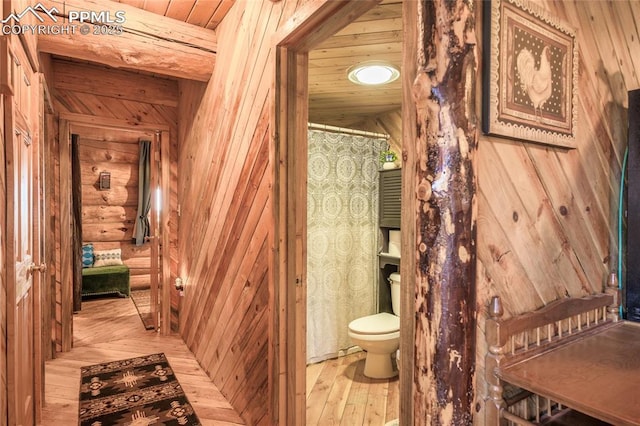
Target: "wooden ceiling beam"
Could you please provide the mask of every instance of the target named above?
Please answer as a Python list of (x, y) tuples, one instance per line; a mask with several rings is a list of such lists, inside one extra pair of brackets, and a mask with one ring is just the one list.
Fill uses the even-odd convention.
[[(216, 35), (214, 31), (199, 27), (123, 4), (105, 0), (45, 0), (41, 2), (48, 8), (57, 7), (58, 24), (63, 24), (60, 18), (65, 18), (64, 24), (77, 25), (74, 33), (39, 35), (38, 42), (39, 51), (99, 63), (118, 68), (137, 70), (163, 75), (200, 81), (208, 81), (213, 71), (217, 49)], [(79, 11), (108, 12), (112, 18), (117, 11), (125, 11), (125, 21), (121, 25), (121, 34), (94, 34), (94, 29), (101, 27), (88, 24), (89, 34), (81, 34), (82, 23), (67, 21), (69, 11)]]

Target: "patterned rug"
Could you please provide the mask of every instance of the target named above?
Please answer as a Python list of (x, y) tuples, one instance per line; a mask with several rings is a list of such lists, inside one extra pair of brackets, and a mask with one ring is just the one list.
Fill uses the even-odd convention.
[(141, 357), (82, 367), (81, 375), (79, 419), (80, 426), (98, 426), (119, 425), (136, 426), (159, 425), (201, 425), (199, 420), (183, 391), (163, 353), (159, 353)]
[(135, 305), (143, 324), (147, 330), (153, 329), (154, 327), (150, 310), (150, 289), (146, 289), (142, 290), (130, 290), (130, 296)]

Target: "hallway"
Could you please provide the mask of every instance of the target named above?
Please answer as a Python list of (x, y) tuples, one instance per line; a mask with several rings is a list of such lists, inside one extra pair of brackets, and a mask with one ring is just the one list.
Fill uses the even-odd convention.
[(42, 426), (54, 426), (77, 423), (80, 376), (80, 367), (103, 362), (128, 358), (164, 351), (185, 393), (195, 410), (203, 425), (220, 426), (235, 426), (244, 424), (240, 417), (208, 378), (182, 340), (177, 336), (160, 337), (157, 332), (145, 330), (131, 299), (103, 298), (83, 301), (82, 311), (74, 316), (74, 348), (70, 352), (58, 354), (59, 358), (46, 362), (45, 369), (45, 400), (42, 416)]

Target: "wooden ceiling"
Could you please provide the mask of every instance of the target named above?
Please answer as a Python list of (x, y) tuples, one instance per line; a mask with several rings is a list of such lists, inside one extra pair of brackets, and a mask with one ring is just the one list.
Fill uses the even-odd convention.
[[(317, 123), (343, 127), (349, 127), (375, 117), (383, 113), (399, 109), (401, 105), (401, 84), (399, 79), (392, 83), (377, 87), (367, 87), (354, 84), (347, 79), (347, 70), (352, 66), (364, 61), (383, 60), (400, 68), (401, 62), (402, 38), (402, 0), (386, 0), (356, 21), (323, 43), (310, 53), (309, 76), (310, 104), (309, 121)], [(208, 29), (214, 29), (233, 5), (234, 0), (119, 0), (119, 2)]]
[(118, 2), (164, 16), (208, 29), (215, 29), (235, 2), (235, 0), (117, 0)]
[[(346, 127), (353, 126), (388, 111), (397, 110), (401, 104), (401, 94), (400, 81), (376, 88), (367, 88), (350, 83), (346, 77), (347, 69), (360, 61), (378, 59), (383, 59), (399, 66), (401, 61), (402, 32), (401, 11), (401, 0), (383, 0), (381, 4), (326, 41), (310, 54), (310, 121), (319, 123)], [(639, 47), (640, 31), (634, 23), (640, 14), (640, 2), (631, 0), (612, 2), (579, 2), (580, 16), (572, 17), (573, 25), (593, 34), (601, 59), (599, 72), (606, 81), (622, 75), (625, 85), (610, 81), (612, 87), (623, 87), (617, 94), (621, 103), (626, 103), (626, 89), (640, 87), (634, 66), (638, 64), (637, 55), (633, 54)], [(235, 0), (119, 0), (121, 3), (208, 29), (215, 29), (233, 5)], [(611, 41), (611, 31), (626, 35), (627, 44), (622, 45)], [(620, 74), (614, 65), (619, 63), (622, 69)]]
[(401, 79), (381, 86), (364, 86), (353, 83), (347, 79), (347, 69), (361, 62), (375, 60), (385, 61), (400, 69), (402, 58), (402, 2), (398, 0), (387, 0), (370, 11), (323, 43), (309, 54), (309, 122), (345, 127), (357, 127), (357, 124), (401, 107)]

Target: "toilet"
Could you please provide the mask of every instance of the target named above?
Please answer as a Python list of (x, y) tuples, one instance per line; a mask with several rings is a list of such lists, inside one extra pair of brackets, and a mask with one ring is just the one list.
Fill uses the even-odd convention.
[(364, 375), (371, 378), (389, 378), (397, 375), (398, 371), (393, 368), (392, 355), (399, 349), (400, 323), (399, 313), (400, 297), (400, 273), (391, 273), (389, 279), (391, 289), (392, 309), (394, 314), (384, 312), (356, 319), (350, 322), (348, 333), (353, 342), (367, 352), (364, 371)]

